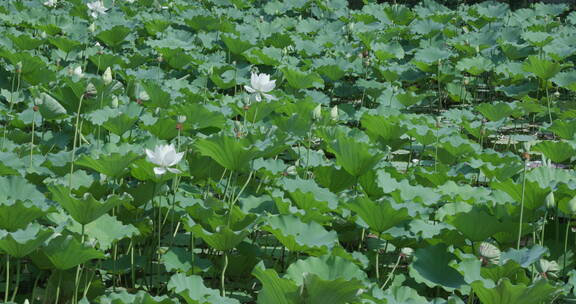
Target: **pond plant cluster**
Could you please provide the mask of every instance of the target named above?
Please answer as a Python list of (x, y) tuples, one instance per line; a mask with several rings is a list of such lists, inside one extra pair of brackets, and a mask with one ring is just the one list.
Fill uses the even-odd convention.
[(450, 8), (427, 0), (411, 8), (398, 4), (368, 4), (356, 11), (344, 0), (102, 0), (11, 0), (0, 3), (0, 301), (7, 303), (262, 303), (353, 303), (516, 304), (571, 303), (576, 300), (575, 239), (576, 191), (576, 105), (576, 12), (561, 4), (537, 4), (516, 11), (497, 1)]

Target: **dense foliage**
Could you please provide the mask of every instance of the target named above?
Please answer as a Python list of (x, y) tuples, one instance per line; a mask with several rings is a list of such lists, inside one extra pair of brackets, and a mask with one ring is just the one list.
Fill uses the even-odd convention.
[(575, 137), (576, 45), (576, 14), (564, 5), (536, 4), (530, 8), (511, 11), (506, 4), (491, 2), (449, 8), (428, 0), (412, 8), (393, 4), (367, 4), (360, 10), (350, 10), (347, 0), (170, 0), (103, 0), (13, 0), (0, 2), (0, 239), (0, 301), (20, 303), (446, 303), (522, 304), (576, 301), (575, 236), (571, 223), (576, 211)]

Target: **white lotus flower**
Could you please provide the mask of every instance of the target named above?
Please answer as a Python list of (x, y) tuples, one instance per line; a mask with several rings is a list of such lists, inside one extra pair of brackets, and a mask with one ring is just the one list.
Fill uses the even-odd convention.
[(168, 171), (177, 174), (182, 172), (177, 169), (169, 167), (174, 166), (180, 162), (184, 154), (183, 152), (177, 153), (174, 145), (170, 144), (171, 145), (160, 145), (155, 147), (154, 151), (147, 149), (145, 149), (148, 161), (158, 166), (154, 168), (154, 173), (157, 175), (163, 175)]
[(330, 114), (330, 116), (332, 120), (338, 120), (339, 118), (338, 106), (336, 105), (331, 109)]
[(243, 86), (247, 91), (255, 96), (256, 101), (260, 102), (262, 100), (262, 96), (268, 100), (274, 100), (278, 99), (272, 95), (266, 93), (272, 91), (275, 87), (275, 80), (270, 80), (270, 75), (263, 73), (259, 74), (253, 73), (251, 75), (251, 86)]
[(44, 2), (43, 5), (47, 6), (48, 7), (55, 7), (57, 4), (57, 0), (48, 0)]
[(104, 5), (102, 1), (93, 1), (95, 2), (88, 3), (87, 6), (90, 10), (91, 11), (90, 14), (93, 18), (97, 18), (99, 16), (97, 15), (102, 15), (106, 14), (107, 9)]

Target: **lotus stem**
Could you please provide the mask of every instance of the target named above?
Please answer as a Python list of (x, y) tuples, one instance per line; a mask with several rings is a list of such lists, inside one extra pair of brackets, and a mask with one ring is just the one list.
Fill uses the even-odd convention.
[(399, 255), (395, 264), (392, 269), (383, 285), (381, 287), (382, 291), (388, 283), (392, 278), (397, 267), (398, 267), (402, 257), (402, 255)]
[(76, 145), (78, 134), (78, 129), (80, 118), (80, 112), (84, 97), (83, 93), (80, 98), (78, 107), (75, 125), (75, 129), (73, 141), (73, 148), (71, 158), (71, 166), (69, 180), (69, 186), (71, 192), (72, 186), (72, 176), (74, 169), (75, 154), (76, 150)]
[(521, 249), (520, 248), (520, 245), (522, 233), (522, 228), (523, 218), (524, 208), (525, 192), (526, 176), (526, 172), (527, 160), (525, 160), (524, 163), (523, 172), (522, 176), (523, 176), (522, 188), (521, 203), (520, 213), (519, 228), (517, 244), (517, 250)]
[[(20, 82), (21, 70), (19, 67), (16, 71), (17, 77), (13, 77), (12, 80), (11, 93), (9, 103), (9, 113), (11, 113), (14, 105), (13, 94), (18, 91), (20, 86)], [(10, 116), (8, 116), (8, 119), (4, 126), (3, 134), (2, 147), (2, 151), (4, 148), (6, 135), (8, 126), (10, 122)], [(14, 85), (15, 79), (19, 79), (17, 81), (16, 91), (14, 89)]]
[(6, 256), (6, 278), (5, 293), (4, 302), (8, 302), (9, 293), (10, 273), (10, 257), (7, 253)]
[(562, 272), (565, 273), (566, 269), (567, 258), (568, 244), (568, 237), (571, 224), (571, 216), (568, 220), (568, 221), (565, 232), (564, 246), (563, 263), (563, 267)]
[(225, 287), (225, 275), (228, 265), (228, 256), (227, 251), (224, 251), (223, 258), (224, 262), (222, 271), (221, 276), (221, 293), (222, 297), (224, 297), (226, 296)]
[(33, 161), (33, 155), (34, 143), (35, 127), (35, 123), (36, 111), (33, 111), (33, 115), (32, 126), (31, 134), (30, 151), (30, 168), (32, 167)]
[(15, 299), (19, 289), (20, 281), (21, 263), (21, 259), (18, 259), (16, 271), (16, 283), (11, 300), (13, 303)]

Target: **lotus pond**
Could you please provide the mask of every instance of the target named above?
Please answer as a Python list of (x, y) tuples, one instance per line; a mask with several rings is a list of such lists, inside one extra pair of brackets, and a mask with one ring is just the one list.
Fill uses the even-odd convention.
[(449, 8), (428, 0), (413, 7), (396, 4), (365, 4), (362, 9), (350, 9), (346, 0), (101, 0), (9, 0), (0, 2), (0, 299), (8, 303), (285, 303), (541, 304), (575, 302), (576, 202), (576, 105), (576, 13), (567, 6), (539, 4), (513, 11), (506, 4), (491, 2)]

